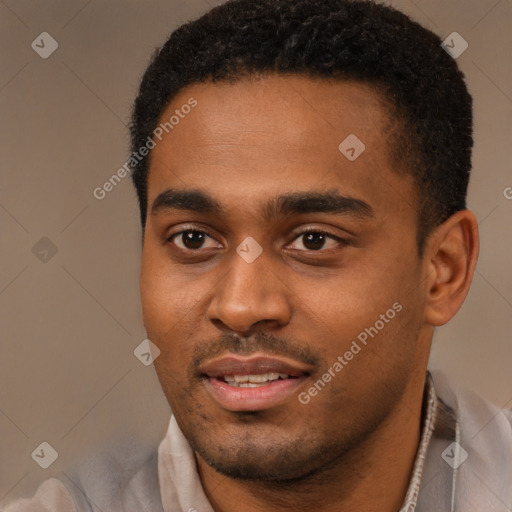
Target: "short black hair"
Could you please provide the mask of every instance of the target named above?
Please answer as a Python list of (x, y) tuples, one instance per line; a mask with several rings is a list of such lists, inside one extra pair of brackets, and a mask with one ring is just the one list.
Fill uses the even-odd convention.
[[(420, 254), (429, 233), (457, 211), (465, 209), (473, 143), (472, 102), (464, 78), (455, 61), (442, 47), (440, 38), (396, 9), (370, 0), (229, 0), (197, 19), (178, 27), (155, 54), (142, 79), (139, 92), (134, 104), (130, 128), (132, 149), (135, 153), (149, 140), (169, 102), (187, 85), (220, 81), (232, 82), (246, 77), (270, 74), (290, 74), (341, 80), (356, 80), (371, 85), (384, 101), (394, 128), (390, 133), (389, 153), (397, 172), (411, 174), (415, 181), (418, 218), (417, 240)], [(132, 177), (138, 196), (142, 226), (144, 232), (147, 210), (147, 193), (148, 155), (135, 163)]]

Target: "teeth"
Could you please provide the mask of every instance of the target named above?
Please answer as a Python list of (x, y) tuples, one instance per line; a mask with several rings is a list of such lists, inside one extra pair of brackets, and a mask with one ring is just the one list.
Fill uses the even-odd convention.
[(261, 383), (266, 382), (270, 379), (268, 379), (268, 374), (262, 374), (260, 375), (249, 375), (248, 379), (250, 383)]
[(290, 375), (286, 374), (269, 372), (271, 373), (248, 375), (234, 375), (224, 376), (224, 381), (230, 385), (236, 387), (257, 387), (261, 385), (265, 384), (270, 381), (274, 381), (280, 379), (288, 379)]

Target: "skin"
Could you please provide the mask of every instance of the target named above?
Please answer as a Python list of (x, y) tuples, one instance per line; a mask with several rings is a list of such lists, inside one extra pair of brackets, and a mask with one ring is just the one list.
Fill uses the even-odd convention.
[[(163, 389), (179, 425), (195, 451), (203, 487), (216, 512), (290, 510), (393, 512), (402, 506), (419, 441), (425, 376), (434, 327), (446, 323), (458, 311), (468, 291), (479, 251), (476, 218), (467, 210), (452, 216), (431, 234), (420, 259), (416, 242), (416, 191), (412, 178), (394, 169), (387, 112), (377, 92), (366, 84), (295, 76), (272, 75), (226, 83), (192, 85), (181, 91), (161, 117), (166, 119), (192, 96), (199, 104), (152, 150), (148, 180), (148, 212), (142, 258), (141, 291), (144, 324), (150, 338), (162, 352), (154, 364)], [(209, 394), (197, 373), (197, 365), (231, 352), (244, 355), (277, 355), (287, 359), (308, 361), (310, 374), (298, 391), (277, 406), (259, 412), (237, 413), (222, 408)], [(263, 205), (280, 195), (306, 191), (333, 192), (366, 202), (373, 214), (309, 212), (267, 216)], [(403, 308), (307, 405), (298, 401), (298, 394), (309, 389), (350, 347), (353, 340), (398, 302)], [(167, 189), (201, 191), (210, 195), (223, 211), (203, 212), (171, 207), (150, 213), (155, 199)], [(353, 163), (340, 153), (337, 146), (352, 133), (367, 147)], [(264, 252), (249, 264), (235, 250), (246, 237), (254, 237)], [(192, 249), (179, 233), (188, 229), (207, 233)], [(312, 244), (303, 233), (308, 228), (329, 233)]]

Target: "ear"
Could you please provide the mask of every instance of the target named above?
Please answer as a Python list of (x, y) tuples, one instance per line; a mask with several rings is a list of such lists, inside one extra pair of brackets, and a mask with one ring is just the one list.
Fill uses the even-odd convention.
[(457, 312), (467, 296), (473, 277), (479, 253), (479, 244), (478, 223), (473, 213), (467, 209), (456, 213), (439, 226), (429, 237), (425, 248), (424, 259), (426, 266), (426, 292), (425, 321), (432, 326), (439, 326), (448, 322)]

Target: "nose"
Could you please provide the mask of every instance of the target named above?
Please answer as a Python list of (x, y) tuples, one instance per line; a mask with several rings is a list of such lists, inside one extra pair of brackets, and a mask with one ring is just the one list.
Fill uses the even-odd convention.
[(287, 288), (277, 274), (277, 270), (273, 270), (264, 254), (260, 255), (255, 261), (248, 263), (235, 253), (229, 263), (230, 267), (228, 272), (219, 281), (213, 291), (213, 297), (209, 304), (207, 312), (210, 321), (222, 330), (228, 330), (247, 336), (263, 324), (268, 328), (275, 328), (283, 326), (289, 323), (291, 314), (291, 308), (289, 299), (286, 294)]

